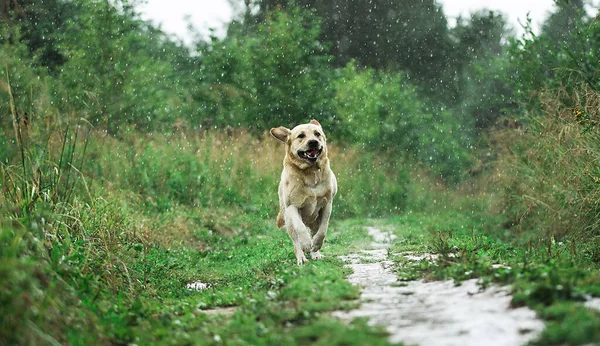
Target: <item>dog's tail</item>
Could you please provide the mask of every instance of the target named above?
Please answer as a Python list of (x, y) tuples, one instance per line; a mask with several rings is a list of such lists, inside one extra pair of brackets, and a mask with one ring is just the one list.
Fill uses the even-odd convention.
[(284, 226), (285, 225), (285, 221), (281, 212), (280, 211), (277, 217), (276, 223), (278, 228), (280, 228)]

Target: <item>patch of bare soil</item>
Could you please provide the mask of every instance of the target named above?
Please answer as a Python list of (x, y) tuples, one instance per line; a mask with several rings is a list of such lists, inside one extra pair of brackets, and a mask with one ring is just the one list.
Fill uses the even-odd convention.
[(411, 345), (445, 346), (456, 345), (464, 346), (475, 345), (508, 346), (525, 344), (535, 338), (542, 330), (544, 326), (543, 322), (536, 318), (535, 312), (525, 307), (514, 309), (509, 307), (511, 297), (507, 287), (492, 286), (486, 289), (480, 288), (476, 279), (465, 281), (458, 286), (452, 281), (425, 282), (421, 280), (403, 283), (398, 281), (397, 277), (391, 270), (392, 262), (387, 260), (387, 248), (393, 236), (374, 228), (366, 229), (374, 239), (373, 246), (376, 250), (364, 250), (359, 253), (341, 257), (354, 272), (347, 278), (351, 283), (361, 286), (361, 307), (355, 310), (334, 312), (334, 316), (347, 321), (360, 317), (366, 317), (371, 325), (383, 326), (389, 331), (391, 342), (401, 342)]

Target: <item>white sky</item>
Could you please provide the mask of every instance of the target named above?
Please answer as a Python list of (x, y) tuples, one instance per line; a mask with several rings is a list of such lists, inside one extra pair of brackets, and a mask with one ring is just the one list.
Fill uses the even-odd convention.
[[(217, 36), (224, 36), (226, 23), (230, 21), (234, 11), (227, 0), (146, 0), (146, 2), (139, 5), (138, 9), (142, 14), (142, 18), (150, 20), (159, 25), (168, 33), (176, 35), (187, 43), (191, 42), (187, 23), (184, 17), (189, 14), (192, 23), (197, 30), (207, 37), (209, 33), (208, 28), (214, 28)], [(554, 0), (437, 0), (443, 7), (444, 11), (449, 18), (450, 25), (454, 25), (454, 20), (459, 14), (467, 18), (471, 12), (483, 9), (497, 10), (506, 15), (518, 34), (522, 32), (519, 22), (525, 23), (526, 16), (529, 11), (535, 31), (554, 7)]]
[(227, 0), (147, 0), (145, 4), (143, 3), (138, 6), (138, 11), (140, 11), (143, 19), (151, 21), (156, 24), (159, 24), (164, 31), (170, 34), (174, 34), (189, 44), (191, 39), (188, 28), (188, 21), (185, 20), (186, 15), (189, 15), (192, 24), (200, 33), (208, 37), (209, 33), (209, 28), (213, 28), (218, 36), (222, 37), (225, 32), (226, 25), (231, 19), (233, 15), (233, 11)]
[(499, 11), (504, 14), (517, 33), (522, 33), (520, 22), (525, 24), (528, 12), (532, 20), (534, 30), (537, 30), (544, 20), (554, 8), (554, 0), (504, 0), (500, 1), (488, 0), (438, 0), (438, 3), (442, 4), (444, 12), (449, 18), (449, 23), (453, 26), (455, 18), (461, 15), (468, 19), (469, 13), (484, 9)]

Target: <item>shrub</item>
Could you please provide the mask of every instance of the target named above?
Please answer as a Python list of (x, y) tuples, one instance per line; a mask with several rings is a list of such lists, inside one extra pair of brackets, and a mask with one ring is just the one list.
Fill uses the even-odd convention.
[(76, 10), (77, 15), (67, 18), (65, 25), (54, 33), (57, 39), (59, 51), (66, 59), (65, 63), (56, 68), (53, 103), (63, 111), (74, 111), (94, 125), (106, 129), (111, 133), (117, 133), (118, 129), (132, 124), (141, 130), (148, 131), (169, 126), (182, 116), (188, 121), (198, 121), (189, 100), (191, 96), (184, 86), (191, 72), (181, 73), (175, 67), (189, 52), (169, 41), (166, 35), (140, 20), (127, 1), (105, 1), (85, 0), (77, 3)]
[(221, 41), (215, 39), (204, 52), (202, 84), (207, 85), (213, 91), (203, 97), (212, 102), (214, 120), (216, 125), (250, 128), (260, 130), (284, 124), (299, 124), (311, 118), (327, 121), (333, 118), (330, 103), (333, 91), (329, 86), (330, 73), (328, 70), (331, 57), (326, 54), (326, 48), (318, 42), (320, 22), (312, 13), (298, 8), (294, 8), (288, 11), (278, 10), (269, 13), (264, 23), (258, 24), (250, 33), (246, 26), (231, 25), (228, 37)]
[[(600, 26), (597, 21), (586, 17), (582, 12), (568, 12), (578, 16), (569, 21), (573, 26), (571, 32), (554, 32), (552, 27), (546, 26), (545, 31), (538, 38), (530, 34), (521, 40), (512, 42), (510, 52), (510, 81), (520, 101), (528, 101), (529, 109), (525, 128), (507, 129), (493, 134), (494, 141), (505, 144), (508, 150), (499, 150), (501, 166), (500, 183), (503, 190), (502, 211), (506, 213), (508, 220), (505, 226), (513, 226), (529, 238), (540, 238), (548, 240), (556, 238), (587, 239), (598, 236), (600, 208), (597, 203), (600, 193), (597, 163), (600, 157), (598, 127), (600, 121), (598, 76), (600, 69), (598, 62)], [(563, 40), (552, 40), (553, 35), (560, 35)]]
[(352, 61), (341, 72), (341, 77), (335, 82), (336, 94), (335, 101), (339, 131), (339, 135), (347, 141), (360, 144), (365, 150), (372, 151), (386, 152), (397, 157), (399, 162), (417, 160), (428, 166), (434, 173), (451, 182), (455, 182), (460, 179), (469, 163), (467, 144), (469, 140), (468, 132), (450, 112), (420, 100), (414, 87), (405, 81), (403, 75), (379, 72), (370, 69), (358, 70)]
[(543, 33), (539, 36), (535, 36), (529, 26), (527, 33), (519, 40), (512, 40), (508, 51), (510, 64), (506, 70), (504, 78), (509, 84), (515, 93), (516, 101), (525, 103), (537, 111), (541, 111), (543, 90), (548, 89), (554, 90), (566, 88), (569, 94), (579, 87), (579, 82), (584, 82), (590, 89), (598, 91), (600, 87), (598, 76), (598, 57), (600, 53), (600, 24), (597, 20), (581, 15), (573, 20), (573, 30), (562, 33), (563, 40), (559, 41), (553, 39), (549, 33)]

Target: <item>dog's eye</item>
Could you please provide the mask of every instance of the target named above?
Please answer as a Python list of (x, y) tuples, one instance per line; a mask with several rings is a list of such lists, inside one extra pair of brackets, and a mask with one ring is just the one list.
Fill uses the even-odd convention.
[(322, 135), (318, 132), (316, 132), (314, 133), (316, 137), (320, 137)]
[(302, 133), (298, 135), (297, 138), (301, 138), (301, 139), (306, 137), (307, 136), (303, 133)]

